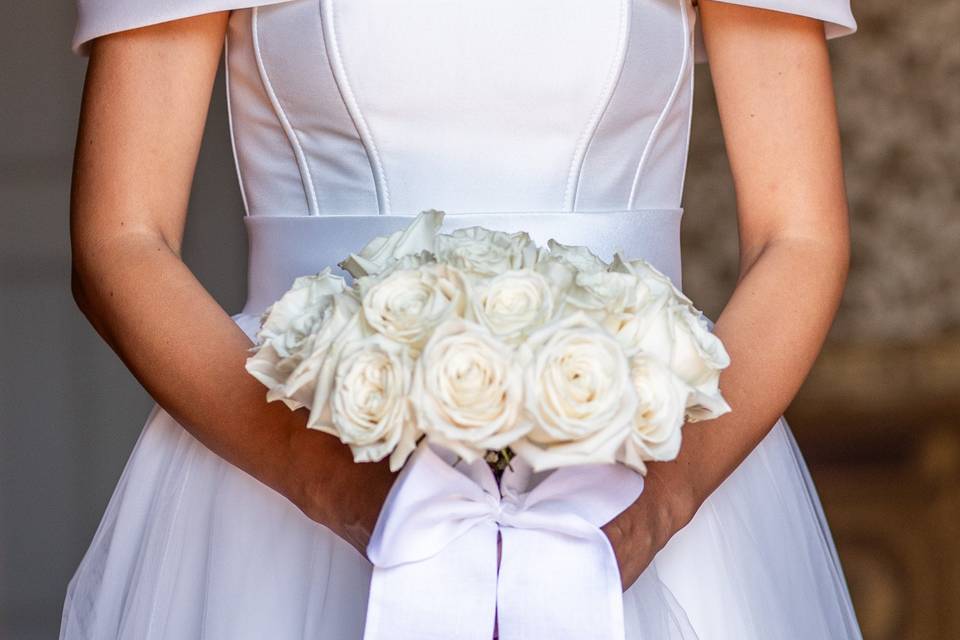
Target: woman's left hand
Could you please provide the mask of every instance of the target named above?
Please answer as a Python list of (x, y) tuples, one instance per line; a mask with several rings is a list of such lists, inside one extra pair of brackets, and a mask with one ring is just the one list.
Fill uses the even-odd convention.
[(620, 570), (622, 587), (625, 592), (635, 582), (673, 535), (689, 521), (689, 511), (677, 496), (663, 491), (664, 486), (655, 466), (662, 463), (651, 463), (648, 467), (644, 490), (640, 497), (626, 510), (602, 527), (614, 551)]

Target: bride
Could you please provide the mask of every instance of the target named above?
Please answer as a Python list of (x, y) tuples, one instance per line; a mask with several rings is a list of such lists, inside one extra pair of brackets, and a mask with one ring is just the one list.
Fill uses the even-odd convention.
[[(736, 189), (740, 244), (740, 280), (714, 327), (733, 359), (720, 382), (733, 411), (715, 420), (686, 426), (679, 460), (650, 464), (644, 492), (632, 506), (604, 527), (620, 565), (627, 639), (855, 639), (861, 637), (820, 503), (782, 413), (812, 366), (838, 306), (848, 267), (847, 212), (826, 39), (856, 30), (847, 0), (654, 0), (410, 0), (80, 0), (74, 49), (90, 56), (77, 143), (71, 209), (74, 295), (81, 310), (157, 401), (67, 594), (60, 637), (66, 639), (361, 638), (371, 569), (363, 553), (394, 478), (384, 464), (354, 464), (348, 449), (328, 434), (305, 429), (306, 413), (265, 401), (263, 387), (243, 369), (260, 314), (298, 275), (314, 272), (366, 243), (388, 220), (433, 208), (455, 213), (506, 215), (521, 230), (535, 214), (564, 213), (555, 230), (608, 254), (622, 245), (628, 256), (658, 261), (679, 280), (679, 224), (691, 111), (694, 62), (709, 60)], [(225, 51), (233, 142), (251, 246), (248, 304), (231, 318), (211, 297), (179, 258), (191, 183), (218, 63)], [(593, 224), (598, 211), (616, 217), (624, 234)], [(474, 638), (467, 628), (449, 637)]]

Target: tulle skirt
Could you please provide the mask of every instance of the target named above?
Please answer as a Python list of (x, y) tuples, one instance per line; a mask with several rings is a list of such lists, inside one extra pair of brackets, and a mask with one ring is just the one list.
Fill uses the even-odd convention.
[[(369, 561), (325, 528), (308, 519), (286, 499), (213, 454), (158, 407), (151, 412), (90, 547), (68, 587), (60, 637), (64, 640), (322, 639), (351, 640), (362, 638), (370, 572)], [(857, 639), (861, 637), (828, 527), (807, 470), (787, 424), (781, 419), (757, 448), (700, 509), (693, 521), (672, 539), (637, 583), (623, 596), (628, 640), (790, 640)], [(254, 316), (234, 317), (248, 333), (257, 328)]]

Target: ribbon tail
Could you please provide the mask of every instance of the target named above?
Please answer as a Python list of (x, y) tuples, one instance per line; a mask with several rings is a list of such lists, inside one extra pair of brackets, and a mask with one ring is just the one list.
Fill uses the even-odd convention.
[(372, 576), (364, 636), (364, 640), (489, 640), (493, 639), (497, 584), (496, 565), (497, 529), (494, 523), (488, 522), (477, 525), (450, 543), (438, 554), (428, 559), (385, 568), (375, 567)]
[(606, 536), (598, 528), (591, 538), (576, 538), (554, 532), (528, 529), (504, 528), (502, 532), (503, 550), (498, 587), (497, 600), (500, 640), (527, 640), (531, 638), (549, 638), (553, 640), (625, 640), (622, 592), (619, 569)]
[(595, 465), (564, 468), (550, 474), (525, 495), (518, 489), (526, 482), (522, 467), (517, 475), (505, 475), (505, 494), (519, 509), (507, 511), (502, 529), (503, 547), (497, 598), (500, 639), (521, 640), (529, 638), (549, 638), (553, 640), (625, 640), (625, 629), (621, 576), (614, 552), (601, 527), (633, 503), (643, 490), (643, 477), (621, 465)]
[(364, 640), (491, 640), (494, 630), (497, 575), (497, 525), (492, 515), (498, 500), (487, 492), (496, 490), (495, 479), (483, 461), (461, 467), (463, 472), (454, 469), (425, 443), (419, 447), (394, 484), (375, 528), (368, 550), (368, 556), (374, 565), (367, 608)]

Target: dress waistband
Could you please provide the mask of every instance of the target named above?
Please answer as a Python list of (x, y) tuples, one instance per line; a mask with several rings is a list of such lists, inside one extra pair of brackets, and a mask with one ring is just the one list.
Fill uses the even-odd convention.
[[(357, 252), (375, 236), (384, 236), (404, 228), (412, 222), (414, 216), (398, 215), (261, 216), (245, 217), (249, 246), (248, 297), (242, 313), (258, 315), (287, 291), (296, 277), (318, 272), (329, 265), (337, 275), (350, 276), (335, 266), (352, 252)], [(640, 209), (625, 211), (573, 212), (447, 213), (444, 218), (442, 232), (475, 225), (506, 232), (527, 231), (538, 245), (545, 245), (550, 238), (564, 244), (585, 246), (607, 261), (619, 250), (628, 259), (645, 259), (670, 278), (679, 288), (681, 284), (680, 227), (682, 208), (672, 209)]]

